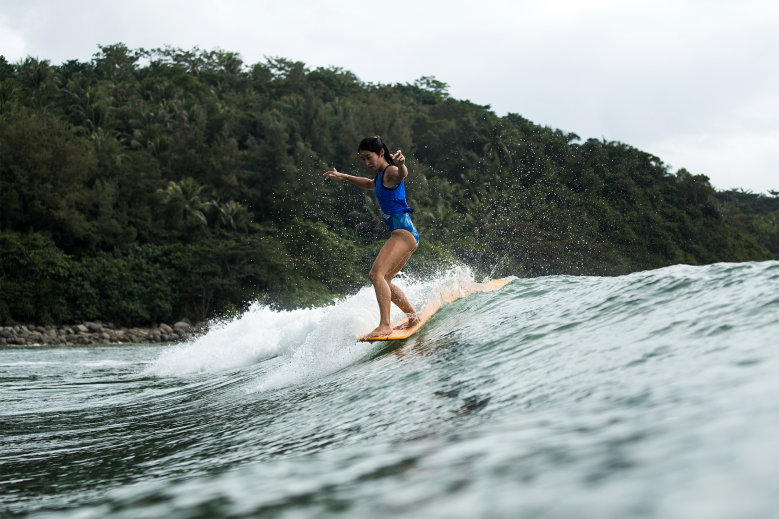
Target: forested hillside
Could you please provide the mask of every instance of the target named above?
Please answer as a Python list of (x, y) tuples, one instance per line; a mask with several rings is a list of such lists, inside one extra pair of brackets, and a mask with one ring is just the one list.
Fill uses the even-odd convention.
[(769, 190), (771, 197), (740, 190), (730, 190), (716, 193), (716, 197), (725, 203), (728, 213), (727, 217), (729, 221), (751, 236), (762, 246), (768, 249), (773, 254), (773, 258), (779, 260), (779, 191)]
[[(0, 321), (64, 322), (94, 318), (128, 324), (186, 318), (197, 320), (237, 309), (255, 299), (285, 307), (316, 304), (360, 288), (386, 234), (371, 195), (345, 183), (323, 181), (322, 172), (330, 168), (368, 176), (355, 151), (362, 137), (378, 134), (395, 149), (402, 148), (409, 162), (408, 194), (423, 241), (406, 270), (423, 273), (459, 261), (492, 275), (617, 274), (682, 262), (694, 264), (767, 259), (777, 255), (776, 219), (762, 228), (730, 197), (718, 198), (707, 177), (682, 170), (672, 173), (659, 158), (622, 143), (581, 139), (575, 134), (540, 126), (514, 113), (500, 118), (487, 107), (449, 97), (446, 84), (427, 76), (411, 84), (365, 84), (347, 70), (308, 67), (279, 57), (248, 66), (234, 52), (177, 49), (135, 50), (117, 44), (103, 47), (90, 62), (69, 61), (58, 66), (32, 57), (13, 65), (0, 56)], [(774, 204), (776, 197), (756, 196)]]

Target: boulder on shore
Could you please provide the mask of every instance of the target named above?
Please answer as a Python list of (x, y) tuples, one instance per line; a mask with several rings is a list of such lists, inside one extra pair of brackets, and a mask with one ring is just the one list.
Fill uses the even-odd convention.
[(205, 325), (201, 323), (194, 325), (183, 319), (171, 326), (163, 323), (157, 326), (124, 328), (117, 327), (112, 323), (106, 325), (98, 321), (56, 326), (17, 325), (11, 326), (0, 326), (0, 346), (61, 345), (74, 345), (140, 343), (180, 342), (189, 338), (205, 329)]

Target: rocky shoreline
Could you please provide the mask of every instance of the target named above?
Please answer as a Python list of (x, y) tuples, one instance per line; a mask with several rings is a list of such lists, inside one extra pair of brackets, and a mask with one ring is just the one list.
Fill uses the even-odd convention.
[(170, 343), (181, 342), (200, 334), (205, 330), (204, 324), (192, 324), (188, 321), (184, 320), (171, 325), (163, 323), (156, 324), (145, 327), (119, 327), (111, 323), (104, 323), (97, 321), (85, 322), (78, 324), (54, 326), (21, 325), (7, 326), (0, 327), (0, 346), (69, 345)]

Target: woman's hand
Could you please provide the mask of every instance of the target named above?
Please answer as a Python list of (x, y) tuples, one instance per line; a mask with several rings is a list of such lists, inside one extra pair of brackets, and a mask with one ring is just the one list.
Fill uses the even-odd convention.
[(391, 154), (391, 157), (396, 164), (399, 168), (405, 165), (405, 158), (403, 155), (401, 150), (397, 150), (394, 154)]
[(331, 178), (340, 179), (344, 178), (344, 174), (339, 172), (334, 168), (333, 169), (333, 170), (325, 172), (324, 174), (325, 180), (327, 180)]

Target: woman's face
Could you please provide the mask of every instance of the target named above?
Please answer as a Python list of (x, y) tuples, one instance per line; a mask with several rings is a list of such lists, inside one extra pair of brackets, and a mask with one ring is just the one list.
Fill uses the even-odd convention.
[(360, 150), (359, 155), (366, 167), (372, 171), (379, 171), (384, 164), (383, 154), (384, 156), (383, 150), (381, 150), (380, 154), (367, 150)]

